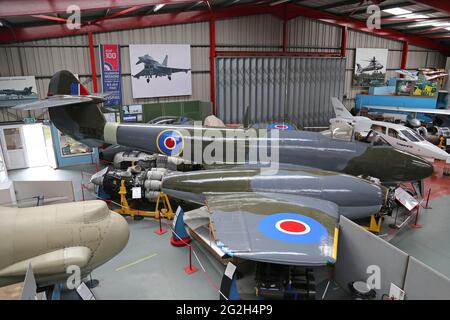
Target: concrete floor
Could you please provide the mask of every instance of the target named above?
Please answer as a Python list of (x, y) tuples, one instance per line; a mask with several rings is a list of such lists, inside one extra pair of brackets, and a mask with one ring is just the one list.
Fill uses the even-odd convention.
[(417, 229), (407, 226), (394, 237), (390, 242), (400, 249), (420, 260), (441, 273), (450, 278), (450, 196), (444, 196), (440, 198), (431, 200), (430, 202), (432, 209), (425, 210), (425, 209), (420, 210), (418, 224), (423, 227)]
[[(193, 261), (199, 271), (191, 275), (186, 275), (183, 269), (188, 263), (187, 248), (174, 248), (169, 243), (170, 233), (159, 236), (152, 232), (157, 229), (157, 222), (149, 219), (138, 221), (129, 220), (130, 232), (130, 239), (124, 250), (110, 261), (96, 270), (92, 274), (93, 278), (100, 280), (100, 285), (92, 290), (97, 299), (219, 299), (219, 294), (217, 290), (225, 267), (215, 260), (194, 242), (193, 246), (199, 258), (207, 273), (203, 273), (197, 261)], [(413, 229), (407, 226), (390, 238), (390, 242), (402, 250), (417, 258), (446, 276), (450, 277), (450, 251), (449, 247), (450, 239), (450, 196), (442, 196), (430, 201), (433, 210), (421, 210), (419, 221), (423, 228)], [(81, 183), (89, 182), (89, 175), (82, 176), (80, 171), (95, 173), (95, 166), (77, 166), (55, 170), (48, 167), (42, 167), (19, 170), (13, 170), (8, 173), (11, 180), (72, 180), (76, 198), (82, 200)], [(251, 273), (242, 279), (238, 280), (238, 289), (246, 299), (254, 299), (253, 277)], [(333, 283), (329, 289), (326, 299), (336, 299), (349, 298)], [(327, 275), (319, 272), (316, 297), (320, 299), (327, 282)], [(93, 199), (92, 195), (85, 193), (85, 199)]]
[(198, 246), (193, 242), (193, 248), (207, 273), (204, 272), (193, 256), (193, 262), (198, 271), (190, 275), (184, 273), (184, 267), (188, 265), (188, 247), (173, 247), (169, 242), (171, 234), (168, 232), (160, 236), (153, 232), (159, 228), (157, 221), (149, 219), (134, 221), (127, 217), (130, 228), (130, 240), (122, 252), (107, 263), (92, 272), (92, 277), (100, 281), (100, 285), (92, 290), (97, 299), (130, 299), (134, 300), (141, 299), (195, 299), (219, 299), (219, 293), (217, 289), (220, 285), (221, 278), (224, 268), (213, 264)]

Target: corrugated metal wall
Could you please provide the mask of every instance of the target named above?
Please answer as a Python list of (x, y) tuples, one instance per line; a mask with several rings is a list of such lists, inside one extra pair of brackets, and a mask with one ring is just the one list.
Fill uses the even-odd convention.
[(343, 82), (345, 75), (345, 59), (339, 58), (273, 57), (218, 57), (216, 61), (216, 108), (218, 116), (227, 123), (240, 123), (247, 107), (250, 107), (251, 121), (258, 122), (277, 121), (288, 119), (297, 123), (304, 127), (326, 125), (333, 114), (329, 96), (335, 96), (342, 98), (344, 90)]
[[(124, 74), (122, 78), (123, 96), (124, 104), (185, 100), (210, 100), (209, 67), (209, 26), (207, 22), (137, 29), (94, 34), (94, 43), (119, 43), (122, 47), (122, 69)], [(192, 61), (193, 95), (189, 97), (181, 97), (150, 99), (132, 99), (131, 92), (130, 68), (128, 58), (128, 44), (145, 44), (146, 43), (187, 43), (192, 45)], [(86, 35), (35, 41), (0, 47), (0, 76), (36, 75), (38, 91), (41, 97), (45, 97), (49, 80), (53, 73), (64, 68), (79, 74), (81, 80), (90, 90), (92, 81), (89, 60), (88, 40)], [(279, 51), (282, 46), (282, 21), (270, 15), (261, 15), (216, 21), (216, 50), (259, 51)], [(341, 28), (336, 26), (301, 17), (289, 21), (287, 42), (288, 50), (318, 52), (340, 52)], [(351, 86), (355, 48), (360, 47), (389, 48), (389, 68), (394, 69), (400, 67), (401, 55), (401, 43), (349, 29), (345, 86), (345, 93), (350, 100), (358, 93)], [(444, 67), (445, 59), (440, 53), (430, 50), (411, 46), (408, 58), (408, 68), (431, 66)], [(15, 111), (1, 109), (0, 114), (0, 121), (21, 120), (26, 114), (19, 114)], [(96, 50), (97, 73), (99, 71), (98, 50)], [(393, 70), (388, 70), (388, 76), (393, 74)]]

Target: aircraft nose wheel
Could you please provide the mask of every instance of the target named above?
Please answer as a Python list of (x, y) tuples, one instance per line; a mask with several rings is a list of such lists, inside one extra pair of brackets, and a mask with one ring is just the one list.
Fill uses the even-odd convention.
[(146, 79), (147, 83), (151, 82), (150, 81), (150, 79)]

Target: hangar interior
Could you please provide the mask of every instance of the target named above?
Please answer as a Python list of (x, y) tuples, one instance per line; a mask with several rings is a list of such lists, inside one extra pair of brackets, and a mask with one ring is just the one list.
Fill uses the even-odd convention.
[[(71, 1), (0, 1), (0, 141), (1, 145), (0, 224), (0, 299), (160, 299), (251, 300), (450, 299), (450, 97), (450, 4), (426, 0), (345, 1), (331, 0), (194, 0), (79, 1), (73, 8)], [(270, 164), (276, 164), (277, 172), (265, 172), (261, 150), (270, 145)], [(70, 288), (68, 265), (78, 267), (83, 279)], [(230, 138), (237, 154), (226, 160)], [(238, 135), (243, 133), (245, 142), (239, 146)], [(212, 159), (204, 159), (207, 149)]]

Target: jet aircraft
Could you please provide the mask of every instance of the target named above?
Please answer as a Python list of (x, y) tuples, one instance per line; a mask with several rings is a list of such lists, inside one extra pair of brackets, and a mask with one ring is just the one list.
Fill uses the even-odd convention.
[(168, 60), (168, 55), (166, 55), (162, 63), (160, 63), (152, 58), (150, 55), (146, 54), (146, 55), (139, 57), (136, 65), (143, 63), (145, 68), (138, 73), (132, 76), (138, 79), (141, 77), (145, 77), (148, 84), (152, 77), (162, 77), (167, 76), (168, 79), (171, 80), (172, 74), (179, 72), (184, 72), (186, 73), (192, 69), (175, 68), (167, 66)]
[(2, 89), (0, 90), (0, 94), (7, 95), (16, 95), (21, 96), (28, 95), (32, 94), (32, 87), (27, 87), (22, 90), (8, 89)]
[[(197, 127), (190, 125), (125, 124), (107, 123), (97, 104), (103, 100), (95, 96), (70, 96), (70, 85), (79, 81), (69, 71), (60, 71), (49, 81), (49, 98), (41, 102), (23, 104), (16, 107), (25, 110), (48, 106), (50, 118), (57, 128), (75, 139), (91, 146), (97, 146), (103, 143), (118, 144), (146, 152), (191, 159), (205, 168), (201, 171), (167, 177), (162, 182), (162, 190), (175, 197), (201, 202), (206, 200), (211, 212), (211, 220), (216, 241), (224, 243), (232, 254), (245, 252), (245, 258), (260, 261), (301, 265), (324, 265), (335, 261), (338, 215), (355, 212), (374, 213), (383, 206), (387, 192), (382, 186), (356, 176), (374, 177), (384, 182), (416, 181), (424, 179), (433, 173), (433, 165), (421, 158), (385, 145), (378, 146), (355, 141), (336, 140), (320, 133), (297, 130), (282, 130), (214, 128), (216, 135), (213, 140), (208, 134), (211, 128)], [(260, 152), (264, 146), (261, 141), (272, 146), (278, 154), (279, 170), (263, 172), (265, 164)], [(223, 152), (211, 163), (198, 155), (218, 144), (225, 146)], [(245, 158), (231, 157), (227, 153), (238, 148), (244, 151)], [(251, 155), (258, 155), (256, 164), (250, 162)], [(369, 202), (360, 203), (358, 199), (365, 199)], [(349, 203), (353, 196), (354, 204)], [(248, 169), (247, 165), (256, 167)]]

